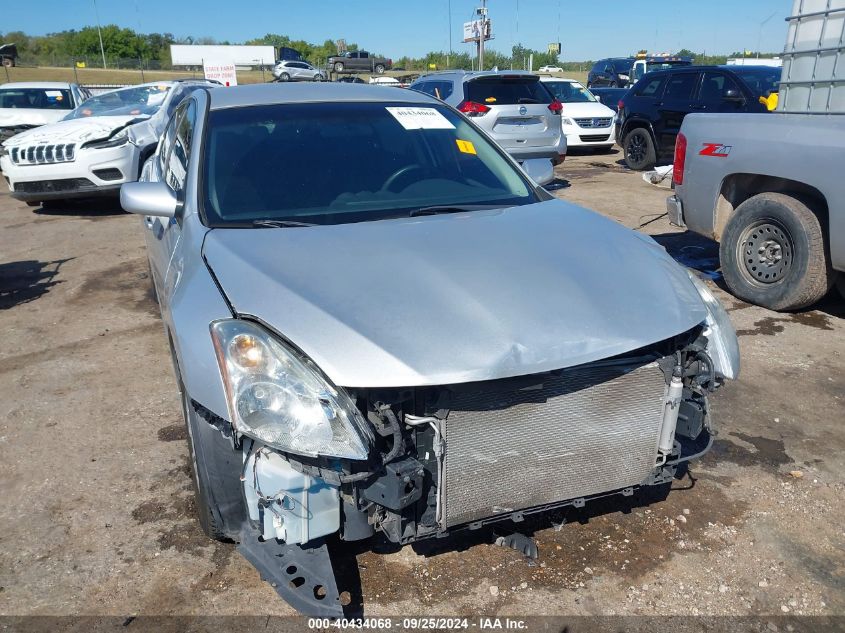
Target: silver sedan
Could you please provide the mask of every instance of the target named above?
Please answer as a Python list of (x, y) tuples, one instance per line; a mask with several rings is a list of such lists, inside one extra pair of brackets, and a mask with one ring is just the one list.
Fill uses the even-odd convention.
[(196, 92), (179, 106), (140, 182), (122, 186), (123, 208), (142, 216), (151, 269), (183, 400), (201, 524), (209, 536), (239, 541), (239, 550), (289, 603), (307, 614), (344, 615), (329, 547), (380, 536), (400, 545), (572, 505), (671, 482), (682, 463), (706, 453), (713, 441), (707, 396), (740, 371), (736, 336), (726, 313), (704, 284), (672, 260), (654, 241), (592, 212), (554, 198), (529, 179), (514, 160), (469, 119), (443, 102), (414, 91), (356, 85), (255, 85)]

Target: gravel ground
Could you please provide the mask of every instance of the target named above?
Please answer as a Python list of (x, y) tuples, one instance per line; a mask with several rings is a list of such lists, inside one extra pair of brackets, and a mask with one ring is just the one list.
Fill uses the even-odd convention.
[[(0, 183), (0, 450), (0, 491), (0, 615), (285, 615), (292, 611), (230, 545), (207, 541), (195, 520), (183, 423), (165, 340), (151, 293), (139, 220), (122, 213), (109, 202), (33, 210), (11, 199)], [(845, 356), (845, 305), (832, 297), (812, 311), (779, 315), (731, 298), (716, 275), (713, 287), (730, 312), (741, 338), (743, 375), (714, 396), (714, 411), (720, 434), (714, 448), (667, 497), (614, 499), (538, 519), (524, 526), (538, 541), (541, 559), (533, 566), (516, 552), (492, 545), (487, 534), (456, 537), (434, 544), (356, 553), (367, 615), (449, 614), (480, 615), (845, 615)], [(555, 194), (651, 234), (681, 262), (704, 271), (714, 271), (717, 246), (671, 227), (662, 214), (667, 193), (621, 167), (618, 153), (572, 156), (559, 169)]]

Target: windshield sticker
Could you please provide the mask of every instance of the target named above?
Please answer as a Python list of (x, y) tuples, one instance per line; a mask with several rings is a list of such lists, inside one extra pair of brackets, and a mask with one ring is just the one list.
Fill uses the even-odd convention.
[(456, 143), (458, 148), (460, 152), (468, 154), (476, 155), (477, 153), (474, 146), (472, 142), (460, 139), (456, 139)]
[(55, 100), (60, 100), (62, 99), (62, 95), (61, 91), (55, 90), (46, 90), (45, 93), (48, 98), (57, 99)]
[(407, 130), (430, 129), (456, 129), (440, 112), (433, 108), (417, 107), (387, 107), (386, 110)]

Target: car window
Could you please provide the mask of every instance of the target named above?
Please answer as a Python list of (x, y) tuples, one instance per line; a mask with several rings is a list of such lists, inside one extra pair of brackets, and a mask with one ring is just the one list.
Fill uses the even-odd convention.
[(453, 83), (450, 81), (442, 81), (435, 81), (430, 83), (431, 89), (430, 94), (438, 99), (445, 100), (453, 93)]
[(562, 103), (575, 103), (596, 102), (597, 100), (583, 85), (577, 82), (559, 81), (552, 81), (548, 82), (543, 82), (545, 87)]
[(606, 64), (603, 69), (603, 72), (608, 73), (613, 73), (613, 66), (610, 64)]
[(174, 115), (169, 121), (161, 138), (158, 151), (158, 160), (160, 173), (165, 174), (166, 166), (175, 136), (176, 127), (178, 123), (178, 116)]
[(645, 97), (658, 98), (662, 95), (666, 80), (665, 76), (650, 78), (649, 79), (645, 78), (640, 82), (639, 87), (635, 90), (635, 95), (639, 97)]
[(164, 101), (171, 87), (170, 83), (160, 85), (146, 85), (116, 90), (100, 94), (87, 100), (65, 117), (66, 120), (96, 116), (116, 116), (131, 115), (146, 117), (154, 115), (159, 109)]
[(745, 83), (755, 97), (768, 97), (774, 92), (778, 92), (781, 75), (781, 69), (777, 68), (739, 68), (734, 71), (743, 83)]
[(699, 75), (698, 73), (678, 73), (670, 75), (668, 80), (664, 96), (666, 100), (690, 100), (697, 83)]
[(183, 191), (186, 180), (194, 127), (196, 118), (196, 102), (191, 99), (180, 110), (180, 116), (176, 117), (177, 122), (175, 135), (173, 139), (173, 145), (168, 157), (164, 173), (164, 180), (175, 192)]
[(334, 102), (328, 103), (264, 105), (216, 110), (209, 113), (203, 165), (203, 208), (206, 221), (212, 226), (249, 225), (257, 219), (287, 219), (326, 224), (334, 224), (407, 216), (409, 211), (429, 206), (478, 204), (504, 206), (527, 204), (537, 200), (532, 186), (499, 148), (457, 112), (440, 103), (412, 105), (405, 103)]
[(708, 71), (704, 73), (699, 93), (698, 101), (712, 104), (721, 102), (724, 98), (725, 94), (728, 90), (740, 91), (737, 83), (731, 78), (723, 73), (719, 72)]
[(412, 85), (411, 88), (412, 90), (426, 94), (433, 95), (433, 82), (419, 82)]
[(487, 105), (548, 104), (553, 100), (551, 94), (542, 84), (537, 76), (525, 75), (510, 75), (482, 77), (471, 81), (466, 84), (466, 100)]
[(36, 88), (8, 88), (0, 90), (0, 108), (18, 109), (22, 108), (52, 110), (72, 110), (74, 106), (74, 101), (68, 89)]

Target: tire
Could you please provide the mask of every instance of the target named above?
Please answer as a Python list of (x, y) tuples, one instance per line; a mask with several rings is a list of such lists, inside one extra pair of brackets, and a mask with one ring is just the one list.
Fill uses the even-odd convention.
[(291, 78), (289, 74), (286, 72), (284, 72), (279, 75), (278, 81), (283, 82), (289, 82)]
[(377, 64), (374, 69), (376, 73), (380, 75), (384, 73), (385, 71), (385, 66), (381, 64)]
[(841, 297), (841, 298), (845, 300), (845, 274), (840, 272), (837, 276), (836, 280), (835, 285)]
[(313, 81), (318, 82), (322, 82), (324, 79), (322, 75), (322, 74), (317, 73), (313, 78)]
[(792, 196), (776, 193), (763, 193), (755, 196), (741, 204), (727, 223), (720, 245), (720, 258), (725, 281), (732, 293), (740, 299), (777, 311), (796, 310), (814, 304), (829, 291), (835, 279), (826, 251), (825, 236), (818, 218), (807, 205)]
[(240, 479), (242, 464), (241, 456), (233, 448), (228, 438), (224, 437), (221, 432), (199, 416), (194, 409), (179, 373), (178, 364), (174, 354), (173, 359), (182, 399), (183, 414), (186, 424), (193, 485), (199, 523), (207, 536), (217, 541), (233, 541), (238, 539), (243, 524), (247, 519)]
[(14, 67), (15, 65), (15, 61), (13, 58), (5, 57), (3, 58), (2, 59), (2, 65), (6, 67)]
[(42, 206), (42, 203), (39, 201), (26, 201), (26, 205), (30, 207), (34, 207), (36, 208)]
[(344, 64), (341, 62), (336, 62), (334, 65), (334, 71), (338, 73), (342, 73), (344, 70)]
[(608, 87), (611, 88), (618, 88), (617, 83), (612, 81), (612, 82), (609, 83)]
[(656, 150), (650, 134), (646, 128), (635, 128), (626, 135), (623, 142), (624, 158), (626, 163), (629, 168), (635, 171), (644, 171), (652, 169), (656, 162)]

